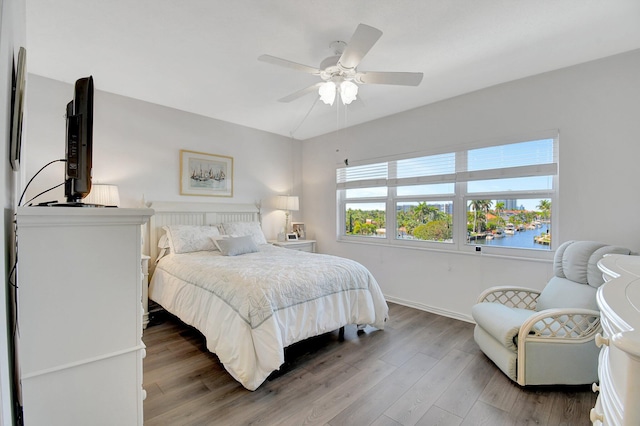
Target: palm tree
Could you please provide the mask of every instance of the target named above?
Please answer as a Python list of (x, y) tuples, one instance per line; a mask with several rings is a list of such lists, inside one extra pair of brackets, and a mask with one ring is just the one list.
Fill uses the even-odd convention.
[(488, 214), (492, 204), (494, 203), (490, 200), (481, 200), (482, 202), (482, 210), (484, 211), (485, 215), (485, 230), (488, 219)]
[(413, 207), (412, 211), (417, 222), (424, 225), (427, 221), (427, 219), (431, 217), (433, 207), (426, 204), (426, 202), (420, 202), (418, 205)]
[[(551, 205), (551, 201), (546, 199), (544, 200), (540, 200), (540, 201), (537, 207), (541, 210), (542, 216), (545, 220), (550, 218)], [(550, 235), (551, 231), (551, 221), (549, 221), (547, 231)]]
[(546, 219), (550, 217), (551, 204), (551, 200), (540, 200), (538, 205), (537, 208), (541, 210), (542, 215), (544, 219)]
[(481, 200), (471, 200), (469, 206), (473, 211), (474, 213), (473, 227), (472, 228), (473, 232), (477, 232), (477, 213), (480, 208), (481, 210)]
[(502, 216), (501, 215), (505, 207), (505, 203), (503, 202), (497, 202), (495, 206), (496, 215), (498, 218), (498, 223), (503, 220)]
[(438, 207), (431, 205), (429, 206), (428, 207), (428, 215), (429, 221), (434, 221), (443, 219), (445, 217), (445, 213), (441, 211)]
[[(489, 212), (489, 210), (492, 204), (492, 200), (473, 200), (472, 203), (474, 207), (474, 211), (478, 211), (479, 210), (482, 214), (483, 212), (482, 219), (483, 219), (485, 224), (485, 228), (486, 228), (487, 216)], [(475, 213), (474, 217), (476, 220), (477, 223), (478, 216)], [(475, 232), (478, 232), (477, 228)]]
[(491, 206), (492, 202), (491, 200), (471, 200), (469, 206), (469, 207), (473, 209), (474, 213), (474, 218), (473, 231), (477, 233), (478, 231), (477, 227), (478, 223), (478, 211), (485, 213), (484, 217), (486, 222), (486, 214)]

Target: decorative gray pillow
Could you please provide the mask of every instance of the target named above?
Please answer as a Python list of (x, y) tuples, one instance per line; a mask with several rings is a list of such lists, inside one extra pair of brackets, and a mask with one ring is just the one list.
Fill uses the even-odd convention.
[(251, 236), (242, 236), (242, 237), (219, 239), (213, 239), (213, 241), (224, 256), (235, 256), (259, 251), (257, 246)]

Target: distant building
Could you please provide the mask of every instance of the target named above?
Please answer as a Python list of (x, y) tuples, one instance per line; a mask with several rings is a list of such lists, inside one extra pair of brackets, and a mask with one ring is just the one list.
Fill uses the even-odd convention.
[[(441, 211), (449, 215), (453, 215), (453, 203), (448, 203), (444, 204), (438, 203), (428, 203), (429, 206), (437, 207)], [(395, 211), (399, 212), (401, 211), (406, 213), (411, 211), (416, 205), (404, 204), (398, 204)]]
[(505, 200), (498, 200), (497, 199), (496, 204), (500, 202), (504, 203), (504, 209), (507, 210), (524, 210), (523, 206), (518, 206), (518, 200), (516, 199), (507, 199)]

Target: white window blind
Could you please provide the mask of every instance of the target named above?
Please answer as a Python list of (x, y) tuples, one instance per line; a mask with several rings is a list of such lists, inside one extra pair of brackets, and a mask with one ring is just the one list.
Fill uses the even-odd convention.
[(389, 161), (389, 162), (347, 167), (337, 169), (337, 189), (385, 186), (389, 187), (394, 186), (416, 185), (432, 183), (455, 182), (455, 152), (445, 154)]
[(338, 168), (336, 179), (338, 189), (357, 188), (387, 186), (388, 172), (388, 163), (386, 162), (357, 166)]
[(449, 153), (411, 158), (342, 168), (337, 168), (337, 189), (387, 186), (391, 187), (442, 183), (465, 182), (483, 180), (558, 175), (557, 149), (553, 139), (538, 140), (466, 150), (467, 163), (456, 170), (456, 153)]
[(457, 173), (456, 180), (459, 182), (520, 177), (549, 176), (558, 175), (557, 153), (553, 139), (537, 140), (468, 150), (466, 170), (462, 170)]

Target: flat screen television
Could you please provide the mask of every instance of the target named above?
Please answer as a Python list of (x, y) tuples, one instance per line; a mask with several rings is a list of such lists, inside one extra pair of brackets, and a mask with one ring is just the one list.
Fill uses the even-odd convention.
[(90, 76), (76, 80), (73, 100), (68, 103), (66, 109), (66, 157), (65, 196), (68, 205), (87, 206), (80, 201), (89, 194), (91, 188), (93, 129), (93, 105), (94, 91), (93, 78)]

